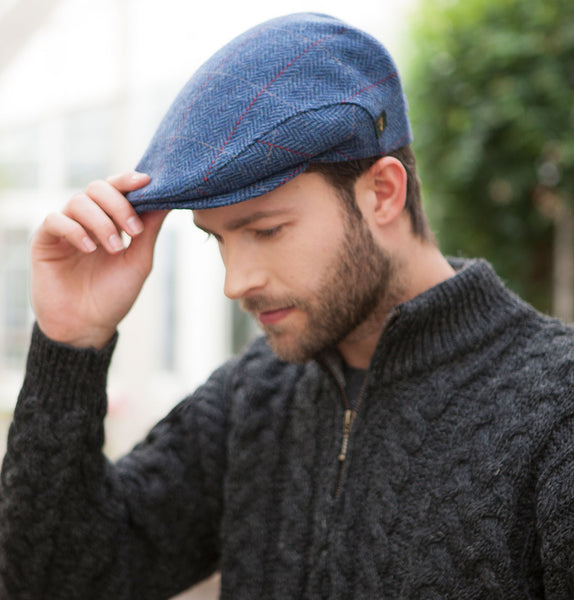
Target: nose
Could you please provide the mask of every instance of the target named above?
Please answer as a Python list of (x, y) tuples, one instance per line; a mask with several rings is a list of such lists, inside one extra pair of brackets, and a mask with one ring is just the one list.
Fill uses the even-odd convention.
[(231, 252), (227, 249), (224, 262), (225, 266), (225, 273), (224, 292), (227, 297), (233, 300), (236, 300), (247, 297), (259, 291), (265, 286), (267, 279), (266, 271), (257, 259), (250, 253), (240, 253), (236, 251)]

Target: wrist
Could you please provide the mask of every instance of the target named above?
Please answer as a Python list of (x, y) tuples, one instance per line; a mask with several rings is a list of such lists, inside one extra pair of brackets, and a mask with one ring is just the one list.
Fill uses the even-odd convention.
[(21, 396), (33, 399), (35, 403), (56, 410), (70, 410), (77, 406), (90, 413), (102, 416), (106, 413), (106, 394), (107, 374), (117, 338), (117, 333), (105, 347), (99, 350), (92, 348), (81, 349), (55, 341), (45, 336), (36, 322), (33, 332), (27, 360), (27, 367)]
[(45, 337), (54, 342), (78, 349), (93, 349), (100, 350), (106, 347), (116, 336), (116, 329), (101, 328), (101, 329), (96, 328), (89, 330), (82, 330), (68, 326), (64, 327), (60, 327), (44, 323), (38, 318), (37, 323), (38, 328)]

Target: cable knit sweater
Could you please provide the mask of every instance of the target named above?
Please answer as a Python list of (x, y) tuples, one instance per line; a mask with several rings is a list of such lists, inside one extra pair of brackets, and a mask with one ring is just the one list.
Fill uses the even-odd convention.
[[(505, 599), (574, 599), (574, 337), (571, 329), (538, 313), (506, 290), (486, 262), (465, 262), (456, 276), (395, 309), (374, 355), (347, 441), (343, 443), (345, 408), (340, 371), (332, 357), (300, 366), (281, 363), (262, 340), (215, 372), (205, 385), (176, 407), (133, 452), (112, 466), (102, 455), (106, 375), (112, 347), (99, 351), (71, 349), (51, 342), (34, 331), (26, 378), (15, 414), (2, 474), (0, 504), (0, 598), (10, 600), (165, 599), (220, 569), (223, 599)], [(346, 444), (346, 460), (338, 460)]]

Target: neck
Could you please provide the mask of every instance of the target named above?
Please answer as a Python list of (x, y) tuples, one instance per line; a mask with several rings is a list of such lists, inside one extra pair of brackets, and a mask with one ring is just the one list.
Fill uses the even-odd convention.
[(397, 268), (387, 291), (378, 306), (368, 319), (355, 329), (338, 345), (338, 349), (346, 363), (353, 367), (363, 369), (368, 368), (378, 342), (389, 320), (391, 313), (396, 306), (413, 298), (453, 276), (455, 272), (448, 262), (436, 247), (428, 243), (420, 242), (409, 248), (407, 260), (397, 261)]
[(346, 363), (350, 366), (359, 369), (367, 369), (369, 365), (376, 346), (384, 328), (384, 319), (383, 322), (375, 324), (365, 322), (356, 329), (338, 345), (338, 349)]

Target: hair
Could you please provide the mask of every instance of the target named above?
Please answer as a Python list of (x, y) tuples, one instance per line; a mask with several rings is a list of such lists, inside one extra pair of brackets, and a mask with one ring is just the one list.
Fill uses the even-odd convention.
[[(322, 174), (331, 185), (336, 188), (350, 216), (356, 218), (363, 218), (355, 199), (354, 186), (356, 180), (372, 166), (382, 156), (374, 156), (369, 158), (338, 162), (323, 163), (317, 162), (310, 163), (305, 172), (313, 172)], [(412, 230), (415, 235), (426, 241), (435, 242), (434, 236), (430, 228), (422, 203), (420, 181), (416, 171), (416, 161), (411, 146), (407, 145), (385, 155), (396, 158), (404, 166), (407, 176), (407, 190), (405, 206), (410, 218)]]

